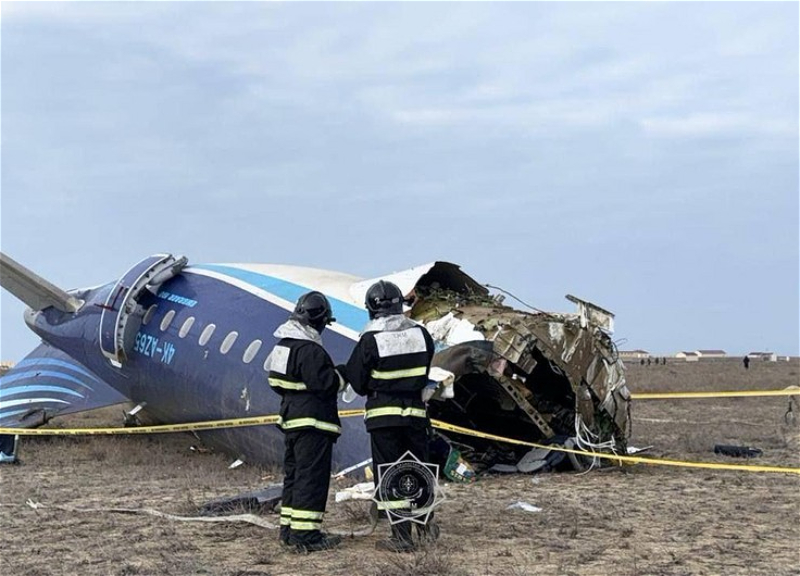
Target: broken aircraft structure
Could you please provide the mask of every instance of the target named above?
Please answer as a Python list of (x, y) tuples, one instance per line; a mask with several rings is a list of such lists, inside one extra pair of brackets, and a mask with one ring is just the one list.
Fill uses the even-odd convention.
[[(489, 290), (451, 264), (439, 262), (420, 277), (410, 292), (413, 304), (408, 315), (426, 326), (439, 347), (432, 364), (455, 374), (454, 398), (429, 403), (429, 416), (451, 424), (495, 435), (586, 450), (613, 450), (625, 452), (628, 433), (630, 395), (625, 384), (624, 369), (610, 335), (613, 330), (613, 314), (595, 305), (571, 296), (566, 297), (577, 305), (577, 312), (570, 314), (520, 310), (504, 305), (502, 295), (490, 295)], [(449, 442), (459, 444), (465, 459), (478, 469), (493, 467), (498, 471), (530, 471), (557, 467), (566, 454), (539, 449), (521, 448), (446, 432)], [(584, 458), (569, 453), (567, 458), (574, 468), (582, 469), (589, 463)]]
[[(578, 312), (566, 314), (514, 309), (452, 263), (438, 262), (367, 280), (341, 273), (291, 266), (248, 264), (188, 264), (186, 258), (162, 254), (141, 260), (119, 279), (99, 287), (65, 292), (2, 254), (1, 285), (29, 305), (24, 321), (44, 342), (0, 380), (0, 427), (36, 427), (59, 415), (129, 401), (137, 406), (131, 413), (158, 423), (181, 423), (276, 414), (279, 400), (266, 384), (265, 360), (275, 341), (273, 331), (290, 313), (299, 294), (316, 289), (328, 295), (338, 321), (323, 333), (323, 341), (337, 364), (346, 360), (368, 318), (363, 303), (367, 288), (378, 279), (394, 281), (409, 298), (408, 315), (426, 326), (438, 344), (433, 365), (454, 374), (453, 397), (436, 399), (429, 403), (430, 417), (472, 430), (520, 440), (592, 450), (626, 451), (630, 400), (623, 369), (611, 337), (614, 315), (591, 303), (569, 296)], [(562, 465), (563, 453), (518, 447), (494, 440), (441, 430), (438, 443), (453, 453), (452, 446), (476, 469), (528, 471), (572, 465), (581, 470), (588, 461), (572, 454)], [(199, 431), (201, 439), (239, 459), (256, 465), (280, 462), (282, 446), (279, 433), (273, 425)], [(341, 471), (369, 459), (369, 439), (359, 418), (342, 420), (342, 435), (334, 448), (334, 467)], [(364, 398), (340, 399), (341, 409), (363, 408)]]

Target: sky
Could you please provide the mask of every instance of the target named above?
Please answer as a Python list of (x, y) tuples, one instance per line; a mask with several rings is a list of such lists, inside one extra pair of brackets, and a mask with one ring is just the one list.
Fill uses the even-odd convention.
[[(733, 355), (758, 350), (800, 355), (799, 5), (795, 2), (299, 3), (230, 2), (3, 2), (0, 15), (0, 249), (65, 290), (113, 281), (144, 256), (164, 252), (188, 255), (190, 262), (285, 263), (336, 270), (368, 278), (437, 260), (455, 262), (478, 281), (500, 286), (541, 310), (574, 311), (564, 294), (573, 294), (615, 312), (617, 346), (665, 355), (682, 350), (722, 349)], [(4, 291), (0, 300), (0, 359), (18, 361), (39, 342), (22, 321), (24, 306)]]

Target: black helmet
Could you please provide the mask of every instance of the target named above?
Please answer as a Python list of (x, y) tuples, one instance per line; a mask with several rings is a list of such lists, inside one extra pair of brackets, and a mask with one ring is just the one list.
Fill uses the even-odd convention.
[(403, 313), (403, 307), (404, 299), (401, 291), (399, 287), (393, 283), (381, 280), (372, 285), (367, 291), (365, 301), (365, 305), (369, 313), (370, 320), (383, 316)]
[(325, 295), (320, 292), (312, 291), (301, 296), (298, 300), (293, 313), (291, 314), (290, 318), (296, 320), (305, 325), (310, 326), (321, 333), (325, 327), (335, 321), (332, 315), (331, 307)]

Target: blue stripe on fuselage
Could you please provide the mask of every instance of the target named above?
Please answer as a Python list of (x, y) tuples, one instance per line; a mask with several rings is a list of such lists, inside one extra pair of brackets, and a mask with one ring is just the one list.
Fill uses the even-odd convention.
[(84, 395), (65, 387), (52, 385), (40, 385), (29, 385), (6, 388), (0, 394), (0, 398), (6, 398), (18, 394), (23, 394), (31, 392), (57, 392), (82, 398), (84, 398)]
[(51, 378), (62, 379), (73, 382), (89, 390), (93, 390), (92, 387), (73, 376), (58, 372), (44, 370), (38, 371), (32, 371), (17, 373), (5, 376), (0, 381), (0, 388), (1, 388), (19, 380), (29, 379), (41, 377), (47, 377)]
[(18, 415), (29, 412), (29, 409), (25, 408), (26, 409), (21, 409), (8, 411), (0, 412), (0, 422), (12, 416)]
[(28, 358), (16, 364), (13, 368), (17, 369), (25, 366), (34, 365), (54, 365), (72, 370), (86, 376), (98, 382), (102, 381), (96, 376), (90, 373), (79, 365), (51, 358), (41, 357), (43, 358)]
[[(192, 265), (193, 268), (204, 269), (220, 273), (238, 279), (275, 295), (292, 303), (297, 301), (300, 296), (308, 292), (310, 288), (270, 276), (229, 266), (210, 264)], [(331, 304), (334, 316), (337, 322), (357, 333), (361, 331), (368, 321), (368, 315), (367, 311), (352, 304), (327, 296)]]

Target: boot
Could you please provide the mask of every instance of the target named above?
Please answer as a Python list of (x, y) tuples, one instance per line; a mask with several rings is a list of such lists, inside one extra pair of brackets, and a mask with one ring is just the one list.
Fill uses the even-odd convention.
[(411, 536), (411, 527), (407, 521), (392, 525), (390, 538), (376, 542), (375, 549), (401, 553), (415, 551), (416, 547)]
[(290, 545), (291, 533), (291, 529), (289, 525), (280, 526), (280, 530), (279, 539), (281, 544), (286, 546)]
[(435, 521), (431, 520), (426, 525), (417, 525), (417, 534), (420, 542), (427, 544), (432, 544), (438, 540), (440, 533), (440, 528)]
[(341, 544), (342, 538), (339, 536), (322, 533), (317, 531), (315, 535), (301, 539), (296, 538), (290, 541), (294, 544), (297, 553), (309, 553), (333, 549)]

